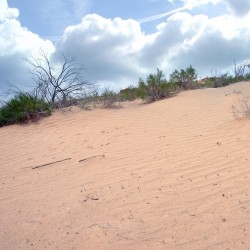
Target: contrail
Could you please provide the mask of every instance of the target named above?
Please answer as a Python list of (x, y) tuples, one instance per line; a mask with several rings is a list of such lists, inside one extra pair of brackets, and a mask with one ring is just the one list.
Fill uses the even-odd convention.
[(152, 16), (151, 16), (141, 19), (138, 20), (139, 23), (144, 23), (160, 19), (169, 15), (185, 10), (189, 9), (188, 7), (184, 6), (185, 7), (178, 8), (174, 10), (164, 13)]

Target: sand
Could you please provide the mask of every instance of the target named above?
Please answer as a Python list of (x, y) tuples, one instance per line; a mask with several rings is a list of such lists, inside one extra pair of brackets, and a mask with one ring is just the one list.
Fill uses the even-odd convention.
[(74, 108), (69, 112), (56, 112), (50, 117), (33, 124), (8, 126), (0, 129), (0, 249), (155, 249), (250, 249), (250, 119), (236, 120), (232, 114), (231, 106), (239, 97), (238, 90), (250, 96), (250, 83), (244, 82), (223, 88), (186, 91), (180, 93), (175, 97), (150, 104), (142, 104), (138, 101), (124, 104), (123, 109), (85, 111)]

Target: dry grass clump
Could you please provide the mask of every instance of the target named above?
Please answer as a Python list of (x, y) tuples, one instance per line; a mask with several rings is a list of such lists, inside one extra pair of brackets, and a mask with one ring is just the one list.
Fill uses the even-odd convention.
[(245, 96), (242, 94), (240, 94), (241, 96), (236, 103), (232, 105), (232, 110), (233, 116), (237, 119), (246, 118), (250, 118), (250, 98), (249, 96)]
[(96, 91), (82, 98), (77, 100), (77, 106), (81, 108), (81, 109), (90, 110), (95, 108), (106, 109), (119, 108), (120, 106), (120, 99), (118, 94), (117, 94), (113, 91), (107, 88), (100, 94)]

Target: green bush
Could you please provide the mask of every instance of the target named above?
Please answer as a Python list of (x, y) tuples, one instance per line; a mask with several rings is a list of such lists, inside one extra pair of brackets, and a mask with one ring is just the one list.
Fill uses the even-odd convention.
[(217, 88), (226, 86), (232, 83), (234, 83), (238, 81), (238, 79), (236, 79), (232, 76), (227, 73), (223, 74), (222, 74), (214, 78), (214, 87)]
[(140, 92), (138, 88), (130, 86), (130, 87), (120, 90), (119, 94), (118, 92), (118, 96), (120, 100), (121, 101), (132, 101), (140, 97)]
[(170, 82), (172, 82), (176, 84), (178, 84), (179, 88), (188, 89), (193, 89), (197, 88), (196, 80), (197, 78), (197, 74), (195, 69), (190, 65), (186, 70), (181, 69), (180, 71), (177, 70), (173, 71), (171, 75), (170, 76)]
[(176, 85), (177, 84), (168, 82), (164, 77), (164, 75), (162, 71), (158, 69), (157, 70), (156, 74), (149, 74), (145, 82), (141, 79), (139, 80), (138, 93), (138, 97), (142, 98), (143, 99), (147, 99), (150, 101), (155, 101), (163, 98), (169, 96), (172, 92), (176, 90)]
[(51, 111), (49, 105), (45, 102), (27, 93), (19, 93), (13, 98), (7, 102), (6, 102), (4, 106), (0, 108), (0, 127), (6, 125), (36, 120), (42, 116), (46, 116), (50, 115)]
[(239, 77), (235, 77), (227, 73), (222, 73), (224, 74), (219, 74), (215, 76), (211, 77), (209, 77), (202, 79), (202, 81), (199, 86), (201, 88), (218, 88), (227, 86), (227, 85), (242, 81), (249, 79), (247, 78), (248, 76), (250, 80), (250, 78), (247, 74), (243, 77), (245, 78)]

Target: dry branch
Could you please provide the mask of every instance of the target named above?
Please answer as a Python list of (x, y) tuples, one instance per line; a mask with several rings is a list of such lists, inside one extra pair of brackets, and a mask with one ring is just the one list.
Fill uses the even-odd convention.
[(97, 155), (89, 157), (79, 160), (79, 162), (81, 162), (86, 161), (86, 160), (98, 157), (100, 157), (104, 158), (106, 156), (104, 155)]
[(34, 91), (35, 96), (47, 101), (53, 107), (62, 106), (67, 105), (68, 101), (73, 100), (77, 96), (81, 94), (86, 93), (93, 87), (93, 84), (86, 81), (82, 80), (83, 67), (77, 63), (75, 57), (68, 58), (63, 55), (62, 61), (57, 68), (52, 65), (50, 59), (49, 54), (41, 50), (40, 55), (37, 57), (31, 56), (30, 60), (26, 58), (24, 59), (33, 69), (29, 72), (36, 84)]
[(50, 165), (61, 162), (73, 159), (71, 158), (68, 158), (64, 159), (52, 162), (40, 165), (32, 167), (32, 169), (35, 169)]

